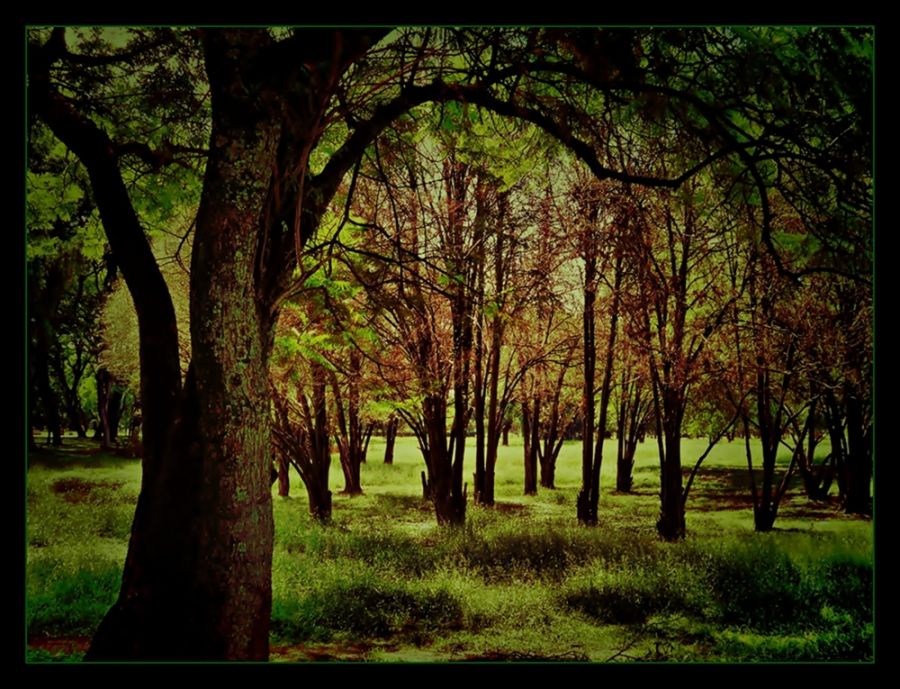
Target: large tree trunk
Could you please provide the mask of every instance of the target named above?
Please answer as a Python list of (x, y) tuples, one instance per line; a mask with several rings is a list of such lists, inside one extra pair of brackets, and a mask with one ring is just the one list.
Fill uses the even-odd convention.
[[(152, 258), (122, 256), (114, 243), (113, 247), (135, 300), (140, 330), (144, 424), (144, 475), (119, 600), (101, 624), (87, 658), (91, 659), (267, 659), (271, 595), (271, 560), (273, 533), (270, 481), (270, 439), (267, 368), (276, 314), (257, 299), (257, 234), (279, 135), (271, 117), (248, 101), (261, 96), (244, 87), (243, 52), (234, 45), (265, 39), (262, 31), (250, 35), (216, 31), (205, 34), (213, 112), (209, 154), (192, 250), (190, 311), (193, 358), (175, 424), (171, 423), (178, 386), (162, 375), (178, 375), (177, 333), (170, 299)], [(106, 186), (95, 182), (95, 194)]]
[(423, 402), (423, 424), (427, 440), (423, 448), (426, 452), (427, 478), (423, 475), (423, 495), (432, 500), (438, 525), (460, 526), (465, 522), (466, 494), (464, 487), (457, 488), (453, 456), (447, 443), (446, 422), (446, 405), (444, 399), (438, 396), (427, 396)]
[[(29, 45), (28, 111), (43, 120), (85, 166), (107, 238), (134, 301), (139, 327), (144, 443), (142, 483), (118, 601), (103, 620), (88, 654), (88, 659), (267, 659), (271, 598), (271, 560), (273, 532), (271, 503), (267, 367), (279, 299), (292, 280), (291, 267), (342, 179), (366, 144), (397, 115), (391, 112), (352, 141), (349, 154), (333, 156), (331, 164), (306, 187), (307, 161), (333, 88), (341, 73), (384, 32), (322, 33), (293, 39), (291, 61), (275, 50), (266, 30), (199, 30), (208, 77), (212, 119), (204, 182), (193, 242), (191, 277), (191, 340), (193, 359), (182, 391), (176, 323), (171, 299), (118, 168), (119, 149), (107, 134), (58, 91), (50, 76), (55, 61), (71, 58), (65, 44), (65, 29), (53, 29), (44, 46)], [(287, 106), (285, 84), (294, 84)], [(283, 120), (290, 119), (292, 126), (281, 130)]]

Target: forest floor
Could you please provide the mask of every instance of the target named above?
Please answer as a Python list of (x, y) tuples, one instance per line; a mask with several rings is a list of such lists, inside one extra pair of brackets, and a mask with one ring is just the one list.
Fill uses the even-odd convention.
[[(687, 539), (681, 543), (662, 543), (654, 532), (658, 509), (658, 466), (652, 437), (638, 448), (633, 493), (615, 493), (614, 461), (604, 462), (599, 526), (590, 530), (575, 525), (575, 503), (580, 473), (580, 444), (566, 443), (559, 459), (555, 489), (540, 489), (537, 496), (522, 496), (522, 445), (515, 437), (501, 452), (497, 470), (497, 504), (493, 509), (469, 506), (464, 529), (439, 529), (430, 504), (422, 500), (419, 474), (424, 466), (413, 438), (399, 438), (393, 465), (382, 464), (383, 441), (374, 438), (362, 474), (363, 496), (349, 497), (338, 493), (343, 484), (338, 461), (332, 461), (333, 523), (324, 527), (310, 520), (303, 483), (292, 473), (291, 498), (274, 498), (276, 537), (273, 565), (272, 660), (277, 661), (694, 661), (715, 662), (869, 660), (873, 659), (872, 521), (842, 514), (836, 501), (809, 502), (796, 484), (788, 492), (772, 533), (755, 534), (743, 440), (717, 445), (698, 474), (687, 504)], [(140, 480), (140, 462), (96, 451), (96, 443), (67, 438), (63, 449), (40, 449), (30, 455), (27, 480), (26, 658), (32, 662), (79, 662), (99, 621), (116, 597)], [(684, 439), (682, 453), (689, 467), (705, 448), (705, 441)]]

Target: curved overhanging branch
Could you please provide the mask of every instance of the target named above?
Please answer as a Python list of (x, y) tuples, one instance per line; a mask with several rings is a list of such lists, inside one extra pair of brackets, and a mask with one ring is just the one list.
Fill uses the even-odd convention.
[(64, 31), (56, 28), (45, 46), (29, 46), (28, 109), (46, 124), (57, 138), (77, 156), (87, 170), (106, 236), (133, 300), (137, 314), (140, 334), (141, 396), (143, 407), (143, 429), (145, 478), (153, 477), (163, 450), (181, 388), (181, 380), (176, 319), (170, 294), (136, 213), (118, 167), (118, 151), (108, 135), (91, 120), (77, 111), (50, 83), (49, 68), (65, 50)]
[[(531, 122), (555, 138), (572, 151), (584, 162), (598, 179), (609, 179), (651, 187), (664, 188), (676, 188), (704, 168), (728, 153), (729, 149), (719, 149), (674, 178), (667, 178), (627, 173), (603, 165), (590, 145), (572, 134), (565, 126), (548, 115), (510, 100), (502, 100), (487, 90), (491, 84), (482, 82), (470, 85), (448, 83), (437, 79), (427, 85), (405, 87), (396, 98), (379, 106), (368, 120), (361, 122), (340, 148), (335, 153), (320, 173), (308, 181), (302, 211), (318, 219), (335, 194), (343, 178), (371, 143), (395, 120), (416, 106), (429, 102), (458, 101), (472, 103), (502, 115)], [(288, 247), (280, 268), (281, 272), (290, 272), (295, 260), (296, 247)], [(287, 201), (282, 206), (287, 209), (297, 208), (297, 204)], [(495, 81), (503, 78), (505, 72), (497, 72)], [(290, 223), (290, 218), (282, 219)]]
[[(806, 271), (797, 272), (788, 268), (779, 254), (772, 237), (773, 215), (766, 182), (751, 151), (760, 145), (759, 140), (740, 141), (715, 107), (694, 93), (672, 87), (644, 82), (603, 79), (574, 63), (538, 59), (525, 64), (489, 70), (480, 81), (472, 83), (449, 83), (437, 78), (427, 85), (406, 85), (395, 98), (377, 107), (367, 121), (361, 121), (319, 174), (309, 180), (302, 207), (312, 220), (319, 218), (336, 192), (343, 178), (371, 143), (395, 120), (416, 106), (429, 102), (459, 101), (474, 104), (501, 115), (532, 123), (560, 142), (586, 164), (595, 177), (650, 187), (674, 189), (716, 161), (731, 154), (736, 154), (749, 173), (759, 193), (761, 208), (761, 238), (781, 274), (796, 279)], [(591, 144), (579, 138), (563, 123), (544, 111), (516, 101), (515, 94), (507, 98), (498, 97), (491, 89), (507, 78), (539, 73), (554, 74), (570, 78), (608, 95), (624, 92), (635, 94), (654, 94), (686, 103), (702, 117), (719, 139), (720, 146), (673, 178), (629, 173), (603, 165)], [(296, 247), (289, 247), (279, 271), (288, 270), (293, 264)], [(287, 202), (286, 208), (297, 207)], [(291, 218), (282, 218), (290, 225)]]
[(573, 135), (561, 124), (545, 114), (512, 101), (499, 99), (487, 90), (490, 84), (480, 83), (472, 85), (452, 84), (435, 79), (430, 85), (407, 87), (395, 99), (376, 108), (371, 118), (361, 123), (353, 133), (329, 161), (323, 170), (311, 180), (311, 187), (318, 189), (323, 199), (330, 199), (345, 174), (370, 143), (396, 119), (414, 107), (429, 102), (461, 101), (481, 106), (498, 114), (531, 122), (559, 140), (585, 162), (599, 179), (609, 179), (654, 187), (675, 188), (713, 160), (708, 160), (696, 165), (687, 173), (677, 178), (663, 178), (627, 173), (603, 166), (589, 145)]
[[(548, 73), (569, 77), (609, 95), (618, 92), (626, 92), (634, 94), (654, 94), (681, 101), (693, 107), (720, 136), (724, 144), (720, 149), (672, 180), (678, 186), (692, 176), (717, 159), (733, 152), (739, 156), (741, 162), (748, 170), (759, 193), (762, 213), (761, 240), (775, 262), (779, 273), (795, 281), (805, 275), (821, 272), (831, 272), (849, 277), (859, 282), (867, 282), (864, 277), (829, 268), (807, 268), (799, 270), (791, 269), (786, 266), (773, 241), (772, 228), (774, 217), (768, 195), (769, 188), (756, 165), (765, 157), (752, 155), (748, 149), (759, 146), (762, 141), (750, 139), (744, 142), (738, 141), (733, 131), (724, 123), (715, 107), (694, 93), (669, 86), (644, 82), (603, 79), (572, 62), (557, 62), (543, 59), (531, 62), (526, 65), (513, 66), (497, 72), (494, 76), (498, 80), (508, 76), (529, 73)], [(765, 159), (776, 159), (793, 157), (789, 151), (779, 156), (767, 155)]]

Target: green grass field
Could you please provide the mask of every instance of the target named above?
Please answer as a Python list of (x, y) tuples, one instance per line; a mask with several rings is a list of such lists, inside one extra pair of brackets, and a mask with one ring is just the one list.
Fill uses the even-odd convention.
[[(633, 494), (614, 494), (614, 461), (605, 461), (598, 528), (588, 529), (575, 525), (575, 501), (579, 480), (580, 444), (566, 443), (559, 460), (556, 491), (542, 489), (536, 497), (523, 497), (522, 447), (515, 437), (500, 453), (496, 505), (492, 510), (469, 506), (465, 529), (439, 529), (430, 504), (422, 501), (419, 473), (425, 467), (413, 438), (398, 438), (394, 465), (382, 465), (383, 443), (375, 438), (362, 471), (363, 496), (341, 496), (342, 479), (336, 457), (332, 464), (333, 524), (324, 528), (310, 520), (303, 483), (292, 473), (291, 498), (274, 498), (276, 537), (273, 567), (272, 659), (276, 661), (339, 660), (394, 661), (492, 660), (693, 661), (871, 661), (873, 653), (872, 522), (842, 514), (836, 503), (810, 503), (796, 486), (788, 492), (772, 534), (754, 534), (743, 441), (720, 444), (703, 465), (687, 505), (687, 541), (670, 545), (656, 538), (658, 467), (653, 438), (639, 446)], [(78, 661), (107, 607), (115, 600), (140, 478), (140, 463), (97, 453), (92, 443), (69, 440), (61, 452), (38, 451), (30, 459), (27, 490), (27, 656), (30, 661)], [(705, 440), (683, 440), (683, 455), (688, 468), (705, 448)], [(466, 456), (471, 475), (474, 451)]]

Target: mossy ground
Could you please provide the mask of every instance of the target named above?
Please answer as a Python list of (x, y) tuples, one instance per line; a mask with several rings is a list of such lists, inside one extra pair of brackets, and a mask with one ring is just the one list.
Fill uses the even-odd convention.
[[(421, 500), (421, 458), (412, 438), (399, 438), (393, 466), (381, 463), (383, 444), (374, 438), (362, 472), (363, 496), (342, 496), (340, 468), (333, 461), (334, 521), (326, 528), (310, 520), (304, 488), (293, 473), (290, 499), (274, 498), (276, 536), (273, 569), (272, 659), (278, 661), (334, 660), (401, 661), (485, 660), (702, 661), (864, 661), (872, 659), (872, 523), (842, 514), (836, 502), (811, 503), (797, 485), (789, 491), (772, 534), (754, 534), (743, 441), (719, 444), (698, 474), (687, 508), (688, 539), (675, 545), (658, 541), (654, 526), (658, 510), (658, 470), (652, 438), (639, 447), (633, 494), (614, 493), (614, 461), (604, 463), (599, 527), (586, 530), (575, 525), (575, 501), (579, 479), (580, 445), (567, 442), (560, 456), (555, 490), (542, 489), (536, 497), (522, 496), (522, 443), (501, 449), (497, 480), (497, 504), (492, 510), (469, 505), (466, 527), (456, 530), (438, 528), (430, 505)], [(91, 443), (68, 439), (62, 452), (39, 451), (30, 457), (27, 491), (27, 657), (34, 662), (78, 660), (117, 590), (141, 474), (138, 462), (95, 452)], [(685, 462), (702, 453), (706, 441), (684, 439)]]

